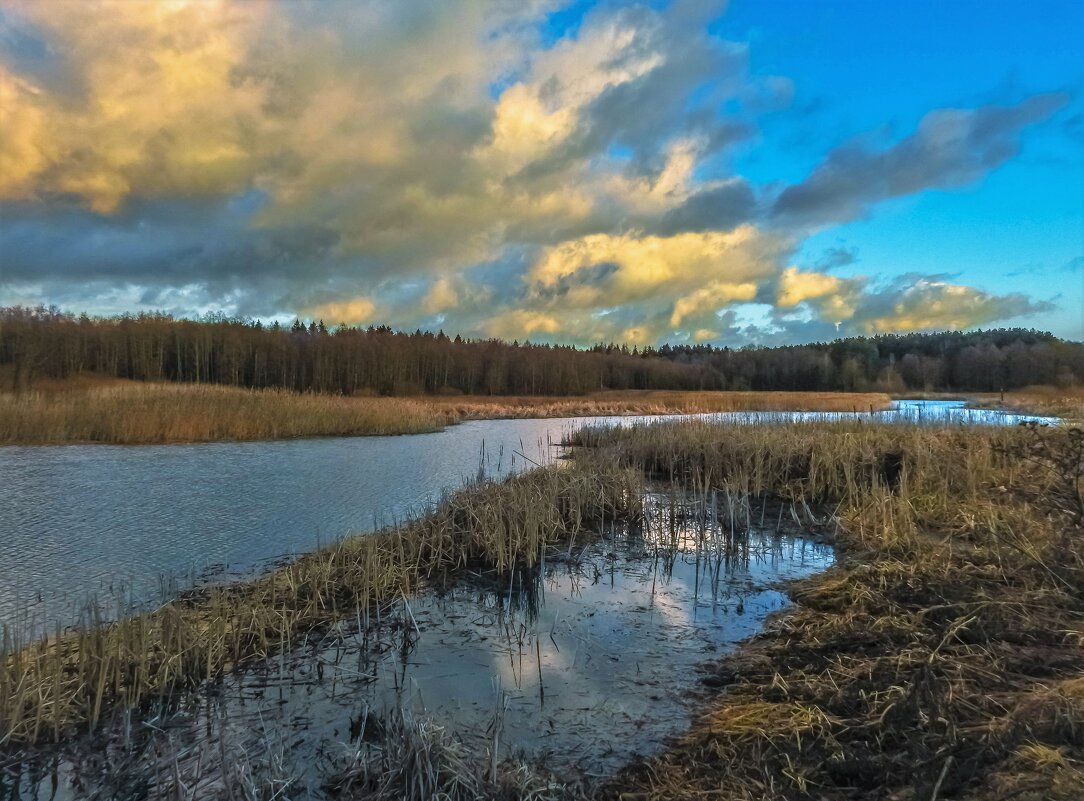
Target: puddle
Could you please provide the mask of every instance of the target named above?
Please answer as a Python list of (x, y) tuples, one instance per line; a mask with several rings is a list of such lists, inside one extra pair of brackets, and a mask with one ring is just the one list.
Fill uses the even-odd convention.
[[(167, 713), (115, 719), (102, 731), (0, 772), (0, 799), (214, 798), (228, 771), (240, 771), (271, 788), (276, 777), (291, 782), (280, 798), (324, 798), (323, 787), (342, 765), (350, 743), (379, 736), (380, 717), (399, 707), (450, 729), (474, 755), (491, 754), (496, 731), (499, 758), (518, 754), (566, 779), (610, 774), (635, 756), (656, 751), (666, 737), (686, 728), (695, 709), (698, 667), (760, 630), (766, 617), (788, 603), (778, 584), (823, 570), (833, 562), (831, 547), (805, 537), (731, 524), (721, 503), (691, 515), (692, 506), (653, 496), (644, 525), (614, 530), (551, 553), (534, 570), (503, 577), (470, 574), (443, 590), (433, 589), (387, 606), (377, 618), (348, 620), (292, 653), (279, 655), (188, 696)], [(761, 515), (735, 514), (747, 523)]]

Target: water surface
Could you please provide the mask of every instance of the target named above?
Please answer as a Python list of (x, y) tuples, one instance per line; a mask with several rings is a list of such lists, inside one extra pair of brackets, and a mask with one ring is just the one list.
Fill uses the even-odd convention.
[[(350, 533), (368, 531), (424, 509), (425, 504), (483, 474), (493, 479), (551, 460), (562, 437), (584, 424), (631, 423), (659, 418), (624, 417), (470, 421), (436, 433), (390, 437), (322, 438), (283, 441), (152, 446), (73, 445), (0, 448), (0, 621), (28, 635), (76, 622), (81, 606), (93, 596), (108, 615), (127, 605), (139, 606), (204, 573), (243, 574), (276, 559), (304, 552)], [(857, 416), (877, 421), (1015, 424), (1028, 417), (965, 408), (959, 401), (901, 401), (891, 411)], [(800, 413), (731, 413), (705, 416), (754, 425), (799, 419), (831, 419), (853, 415)]]
[(288, 798), (325, 799), (324, 788), (360, 750), (399, 747), (382, 735), (383, 722), (397, 710), (442, 727), (485, 766), (495, 747), (500, 760), (515, 756), (568, 779), (611, 774), (636, 754), (656, 753), (666, 737), (686, 729), (697, 707), (699, 668), (761, 629), (767, 616), (787, 604), (780, 583), (813, 574), (832, 564), (832, 548), (794, 532), (743, 528), (759, 514), (736, 514), (736, 530), (717, 503), (705, 508), (655, 496), (645, 522), (581, 535), (581, 543), (550, 550), (543, 565), (508, 576), (469, 575), (385, 607), (379, 617), (358, 613), (291, 652), (244, 669), (177, 701), (168, 712), (128, 718), (119, 712), (102, 730), (18, 765), (0, 766), (0, 797), (31, 800), (217, 798), (225, 775), (241, 772), (256, 782), (291, 781)]

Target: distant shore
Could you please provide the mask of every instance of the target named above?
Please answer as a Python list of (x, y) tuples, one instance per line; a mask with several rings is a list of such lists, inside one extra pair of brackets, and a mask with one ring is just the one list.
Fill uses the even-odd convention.
[(208, 384), (149, 383), (83, 376), (67, 382), (49, 381), (22, 393), (0, 393), (0, 445), (100, 443), (125, 445), (264, 440), (324, 436), (398, 435), (430, 432), (467, 420), (485, 419), (704, 413), (735, 411), (784, 411), (861, 412), (888, 408), (891, 398), (881, 393), (753, 392), (621, 390), (601, 392), (579, 397), (529, 396), (455, 396), (355, 397), (295, 393), (283, 390), (256, 390)]

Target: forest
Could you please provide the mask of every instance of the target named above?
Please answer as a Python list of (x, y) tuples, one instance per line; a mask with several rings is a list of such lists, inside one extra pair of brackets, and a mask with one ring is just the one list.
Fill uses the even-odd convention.
[(470, 394), (475, 395), (580, 395), (600, 390), (642, 389), (816, 391), (996, 391), (1040, 384), (1070, 386), (1084, 382), (1084, 344), (1061, 340), (1048, 333), (1022, 329), (908, 334), (850, 338), (827, 343), (773, 347), (665, 346), (641, 349), (602, 343), (591, 348), (473, 339), (425, 331), (403, 332), (384, 326), (327, 328), (322, 321), (295, 321), (290, 326), (210, 314), (196, 321), (152, 313), (106, 317), (76, 315), (54, 308), (0, 307), (0, 371), (9, 390), (31, 389), (39, 378), (63, 379), (86, 373), (136, 380), (188, 382), (352, 395)]

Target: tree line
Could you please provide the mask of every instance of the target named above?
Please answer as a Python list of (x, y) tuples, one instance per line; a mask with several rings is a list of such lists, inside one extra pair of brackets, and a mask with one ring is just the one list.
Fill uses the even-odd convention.
[(832, 342), (774, 347), (749, 347), (735, 350), (708, 346), (665, 346), (647, 353), (684, 364), (708, 366), (720, 376), (726, 389), (759, 390), (848, 391), (997, 391), (1041, 384), (1067, 386), (1084, 382), (1084, 344), (1060, 339), (1047, 332), (1013, 328), (962, 332), (914, 333), (840, 339)]
[(0, 367), (10, 389), (30, 389), (38, 378), (64, 379), (84, 372), (136, 380), (216, 383), (253, 388), (282, 387), (299, 391), (385, 394), (579, 395), (606, 389), (861, 391), (949, 390), (994, 391), (1036, 384), (1076, 384), (1084, 380), (1084, 344), (1060, 340), (1049, 333), (1020, 329), (862, 337), (805, 345), (732, 349), (698, 345), (638, 349), (606, 343), (585, 350), (569, 346), (470, 339), (425, 331), (403, 332), (384, 326), (327, 328), (322, 321), (298, 321), (286, 326), (210, 314), (197, 321), (150, 313), (112, 317), (77, 316), (54, 308), (0, 307)]

